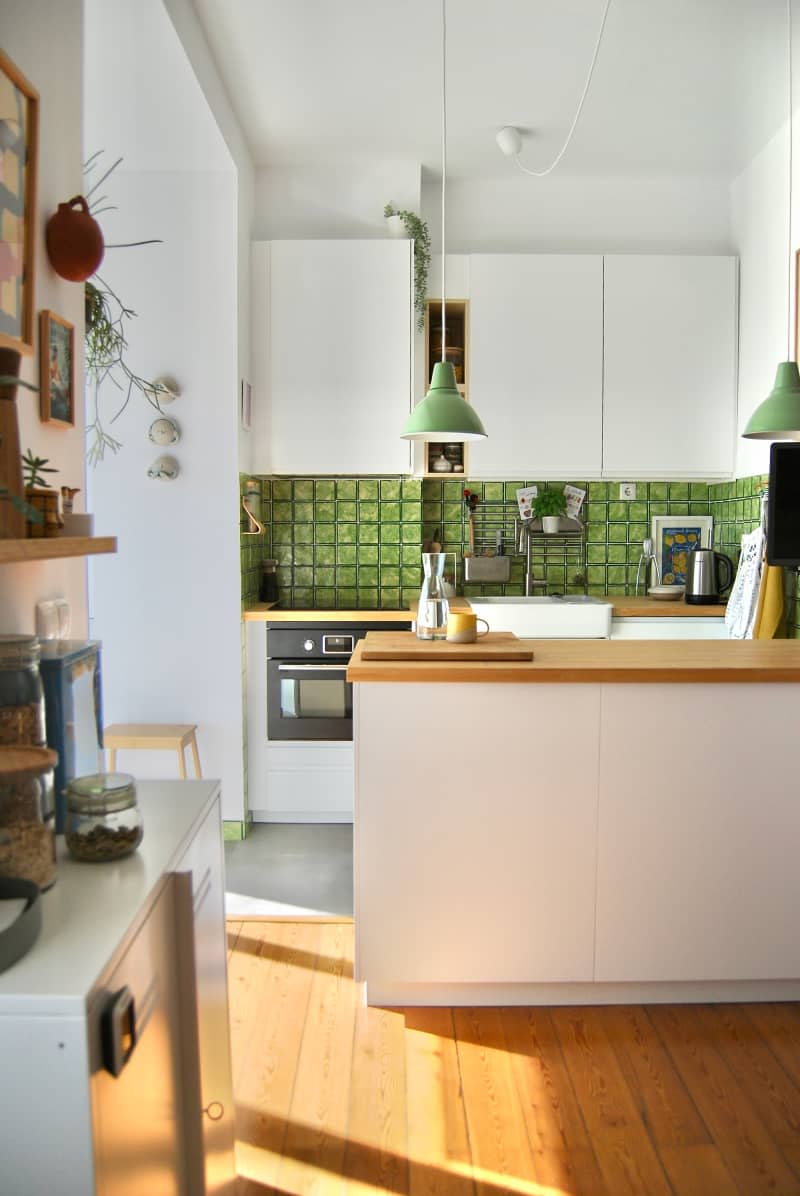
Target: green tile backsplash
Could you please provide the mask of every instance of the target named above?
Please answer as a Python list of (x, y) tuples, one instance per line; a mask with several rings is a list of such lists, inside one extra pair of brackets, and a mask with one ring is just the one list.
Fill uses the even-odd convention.
[[(445, 552), (454, 552), (459, 561), (468, 542), (463, 492), (466, 487), (480, 498), (474, 519), (480, 528), (481, 505), (496, 501), (515, 502), (517, 488), (533, 484), (563, 487), (564, 480), (524, 479), (483, 482), (465, 479), (371, 478), (260, 478), (262, 535), (246, 536), (247, 516), (240, 510), (242, 604), (257, 601), (262, 558), (276, 557), (279, 591), (295, 605), (403, 609), (418, 595), (421, 577), (420, 554), (422, 541), (438, 532)], [(547, 564), (548, 589), (553, 592), (586, 592), (597, 595), (633, 595), (642, 540), (650, 534), (652, 516), (710, 514), (714, 519), (715, 547), (737, 563), (741, 535), (759, 524), (760, 495), (768, 481), (763, 475), (721, 483), (637, 480), (635, 500), (619, 500), (619, 482), (567, 480), (588, 493), (582, 510), (586, 528), (586, 552), (582, 570), (571, 563)], [(524, 559), (513, 555), (510, 581), (504, 585), (458, 585), (466, 595), (522, 593)], [(795, 571), (787, 571), (787, 632), (800, 638), (800, 616)], [(242, 474), (239, 491), (244, 495), (246, 476)]]

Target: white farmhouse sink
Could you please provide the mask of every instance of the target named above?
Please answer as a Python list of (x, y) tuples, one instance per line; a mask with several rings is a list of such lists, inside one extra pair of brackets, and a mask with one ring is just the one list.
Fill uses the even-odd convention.
[(472, 611), (488, 622), (492, 631), (511, 631), (521, 638), (610, 638), (613, 603), (602, 599), (584, 595), (558, 597), (554, 596), (507, 596), (468, 598)]

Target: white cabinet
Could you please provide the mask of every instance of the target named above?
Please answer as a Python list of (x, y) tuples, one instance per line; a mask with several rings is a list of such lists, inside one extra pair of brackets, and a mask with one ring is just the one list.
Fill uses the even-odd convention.
[(729, 639), (728, 631), (723, 616), (683, 617), (648, 617), (637, 616), (612, 618), (611, 623), (610, 639)]
[[(129, 859), (87, 866), (70, 860), (60, 842), (57, 883), (42, 899), (43, 930), (28, 954), (0, 976), (0, 1042), (5, 1082), (0, 1093), (0, 1155), (4, 1196), (210, 1196), (233, 1196), (235, 1181), (232, 1135), (225, 938), (221, 870), (221, 826), (218, 782), (194, 781), (136, 782), (145, 830), (141, 846)], [(127, 1015), (119, 1018), (118, 1044), (133, 1048), (117, 1075), (108, 1070), (107, 1011), (113, 1006), (122, 1011), (125, 988), (133, 999)], [(225, 1104), (220, 1132), (202, 1128), (203, 1108), (212, 1099)]]
[(598, 477), (601, 469), (603, 317), (602, 257), (578, 255), (489, 255), (470, 257), (469, 397), (488, 433), (487, 440), (470, 444), (470, 477), (567, 478)]
[[(796, 751), (786, 736), (786, 712), (794, 703), (797, 686), (747, 684), (687, 685), (618, 685), (603, 686), (597, 868), (597, 938), (595, 979), (599, 982), (787, 979), (800, 976), (800, 944), (793, 912), (800, 903), (800, 871), (797, 867), (797, 845), (800, 840), (800, 805), (792, 796), (796, 787)], [(695, 730), (691, 733), (689, 711), (696, 711)]]
[(593, 961), (597, 795), (596, 768), (600, 715), (600, 687), (588, 685), (438, 684), (354, 685), (356, 725), (355, 908), (357, 978), (367, 980), (369, 1002), (418, 1003), (411, 991), (414, 985), (472, 985), (494, 982), (509, 985), (542, 981), (591, 982)]
[(736, 400), (737, 259), (729, 257), (613, 255), (604, 257), (604, 336), (603, 475), (610, 477), (698, 477), (731, 476), (734, 467)]
[(351, 823), (353, 818), (353, 741), (296, 741), (272, 742), (268, 739), (267, 632), (264, 622), (249, 620), (246, 624), (247, 677), (248, 808), (254, 822), (327, 823)]
[(296, 241), (254, 243), (252, 258), (253, 316), (252, 345), (256, 409), (254, 420), (254, 472), (286, 474), (365, 474), (410, 472), (410, 445), (399, 436), (411, 406), (413, 354), (412, 275), (412, 242), (408, 240)]
[(179, 903), (179, 914), (182, 918), (181, 949), (188, 958), (184, 972), (185, 994), (182, 1013), (188, 1029), (193, 1021), (192, 1037), (197, 1043), (199, 1099), (197, 1114), (199, 1120), (205, 1183), (204, 1196), (221, 1196), (228, 1191), (234, 1163), (234, 1119), (227, 994), (227, 966), (223, 848), (219, 812), (215, 807), (206, 817), (175, 870), (185, 889), (184, 900)]

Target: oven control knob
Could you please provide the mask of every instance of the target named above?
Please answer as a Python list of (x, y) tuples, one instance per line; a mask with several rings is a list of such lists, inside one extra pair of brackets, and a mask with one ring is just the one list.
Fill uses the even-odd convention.
[(306, 652), (312, 652), (315, 646), (315, 642), (311, 639), (306, 639), (303, 643), (303, 647)]

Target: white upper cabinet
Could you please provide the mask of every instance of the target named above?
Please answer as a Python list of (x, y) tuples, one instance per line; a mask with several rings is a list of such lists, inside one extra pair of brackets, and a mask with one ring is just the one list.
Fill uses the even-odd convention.
[(586, 255), (472, 255), (469, 263), (469, 398), (488, 431), (488, 440), (470, 443), (470, 477), (575, 478), (598, 477), (601, 471), (603, 318), (602, 257)]
[(253, 245), (253, 351), (256, 412), (254, 419), (254, 472), (285, 474), (365, 474), (410, 472), (410, 444), (400, 438), (411, 404), (412, 368), (412, 242), (408, 240), (295, 240)]
[(728, 256), (607, 256), (604, 260), (604, 310), (605, 332), (603, 448), (603, 473), (609, 477), (670, 476), (689, 477), (731, 476), (734, 465), (736, 406), (737, 259)]

